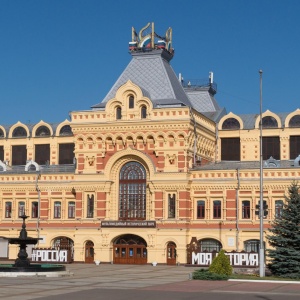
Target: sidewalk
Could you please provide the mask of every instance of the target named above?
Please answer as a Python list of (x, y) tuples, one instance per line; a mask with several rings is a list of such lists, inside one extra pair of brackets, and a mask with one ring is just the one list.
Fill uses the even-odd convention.
[(108, 295), (110, 300), (129, 299), (135, 295), (141, 297), (146, 300), (149, 293), (149, 299), (163, 299), (155, 296), (167, 292), (172, 294), (173, 299), (183, 299), (192, 299), (201, 293), (209, 293), (212, 295), (218, 293), (260, 294), (285, 295), (285, 300), (290, 296), (300, 296), (300, 284), (294, 284), (283, 282), (263, 282), (254, 281), (250, 282), (228, 281), (209, 281), (189, 280), (193, 268), (189, 268), (182, 266), (173, 266), (159, 265), (155, 267), (151, 265), (119, 265), (101, 264), (97, 266), (93, 264), (71, 264), (66, 267), (74, 276), (56, 278), (36, 277), (0, 278), (0, 298), (13, 300), (18, 299), (26, 300), (29, 299), (53, 299), (62, 296), (66, 299), (82, 299), (83, 295), (87, 299), (107, 299)]

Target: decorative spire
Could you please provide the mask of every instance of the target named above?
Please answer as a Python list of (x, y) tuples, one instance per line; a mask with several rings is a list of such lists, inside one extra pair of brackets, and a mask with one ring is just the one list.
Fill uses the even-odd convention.
[(162, 49), (168, 51), (173, 57), (174, 53), (174, 49), (172, 47), (172, 28), (170, 27), (168, 28), (164, 37), (157, 34), (154, 29), (154, 23), (149, 23), (140, 30), (139, 35), (136, 31), (134, 27), (132, 27), (132, 40), (129, 44), (129, 48), (130, 52), (142, 52), (151, 51), (157, 49)]

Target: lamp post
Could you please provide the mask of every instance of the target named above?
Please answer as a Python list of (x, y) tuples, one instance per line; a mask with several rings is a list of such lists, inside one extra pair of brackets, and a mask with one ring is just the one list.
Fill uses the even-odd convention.
[(262, 75), (263, 71), (259, 69), (260, 79), (260, 203), (259, 207), (260, 227), (260, 238), (259, 259), (259, 273), (260, 277), (264, 277), (265, 275), (264, 260), (264, 252), (263, 223), (264, 216), (263, 199), (263, 162), (262, 141)]

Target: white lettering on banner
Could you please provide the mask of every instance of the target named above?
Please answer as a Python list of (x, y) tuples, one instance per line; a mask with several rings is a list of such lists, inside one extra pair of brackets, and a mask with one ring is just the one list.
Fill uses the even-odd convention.
[(33, 249), (32, 252), (31, 260), (33, 261), (52, 262), (67, 262), (67, 257), (68, 251), (66, 250), (39, 250)]
[(211, 264), (212, 258), (212, 253), (194, 253), (193, 251), (192, 256), (192, 264), (207, 265)]
[[(258, 253), (246, 253), (243, 252), (239, 253), (224, 253), (229, 257), (230, 263), (233, 266), (257, 266), (259, 265), (258, 258)], [(210, 265), (212, 261), (212, 257), (213, 253), (208, 253), (202, 252), (198, 253), (192, 252), (192, 264), (203, 265)], [(218, 255), (217, 253), (216, 256)]]

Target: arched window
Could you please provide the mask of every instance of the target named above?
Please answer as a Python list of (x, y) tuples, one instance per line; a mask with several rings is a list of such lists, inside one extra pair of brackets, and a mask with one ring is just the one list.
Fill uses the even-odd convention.
[(248, 200), (244, 200), (246, 201), (242, 201), (242, 218), (245, 219), (250, 219), (250, 201)]
[(262, 122), (262, 128), (278, 128), (278, 124), (277, 121), (274, 117), (270, 116), (265, 116), (267, 117), (263, 117)]
[(54, 204), (54, 218), (61, 218), (61, 202), (59, 201), (55, 201)]
[(4, 137), (4, 133), (2, 129), (0, 129), (0, 138), (3, 138)]
[(240, 129), (240, 124), (238, 120), (234, 118), (229, 118), (225, 120), (222, 125), (222, 129), (229, 130), (233, 130)]
[(73, 201), (69, 201), (68, 204), (68, 218), (75, 218), (75, 207), (76, 209), (75, 205), (75, 202)]
[(36, 201), (32, 202), (31, 209), (31, 217), (34, 218), (38, 218), (39, 216), (39, 208), (38, 203), (39, 202)]
[(147, 118), (147, 107), (143, 105), (141, 108), (141, 118), (143, 119)]
[(204, 219), (205, 217), (205, 202), (204, 200), (200, 200), (198, 201), (197, 202), (197, 219)]
[(119, 183), (119, 220), (144, 220), (146, 217), (146, 172), (144, 167), (140, 163), (136, 162), (127, 162), (122, 168), (120, 172)]
[(176, 217), (176, 195), (174, 194), (168, 194), (168, 216), (169, 220), (171, 217), (171, 219)]
[(20, 201), (18, 204), (18, 217), (20, 217), (24, 215), (25, 215), (25, 203), (24, 201)]
[(214, 201), (213, 202), (213, 218), (216, 219), (221, 219), (221, 202), (220, 200), (216, 200)]
[(50, 131), (48, 127), (44, 126), (40, 126), (36, 131), (36, 136), (39, 137), (45, 137), (50, 136)]
[(259, 250), (259, 247), (260, 241), (258, 240), (248, 240), (244, 242), (244, 251), (249, 252), (257, 252), (258, 254)]
[(69, 238), (63, 236), (55, 238), (52, 242), (52, 248), (56, 249), (57, 250), (69, 250), (71, 255), (71, 261), (73, 260), (74, 254), (74, 241)]
[(215, 251), (218, 252), (222, 249), (222, 245), (218, 240), (212, 239), (201, 239), (203, 240), (199, 240), (198, 243), (200, 246), (200, 251), (202, 252), (206, 251), (207, 252), (211, 252)]
[(59, 135), (62, 136), (71, 136), (73, 135), (70, 125), (67, 125), (63, 126), (60, 130)]
[(129, 107), (130, 109), (134, 108), (134, 97), (135, 96), (131, 95), (129, 97)]
[(87, 198), (87, 218), (93, 218), (94, 214), (94, 195), (88, 195)]
[(118, 120), (122, 118), (122, 112), (121, 107), (118, 106), (116, 109), (116, 119)]
[(5, 202), (5, 218), (11, 218), (12, 216), (12, 202), (8, 201), (9, 202)]
[(289, 127), (300, 127), (300, 115), (296, 115), (292, 117), (289, 122)]
[(275, 203), (275, 216), (276, 218), (280, 218), (282, 214), (283, 206), (283, 200), (276, 200)]
[(13, 130), (12, 137), (25, 137), (27, 136), (27, 132), (26, 132), (25, 128), (24, 128), (20, 126), (17, 127)]

